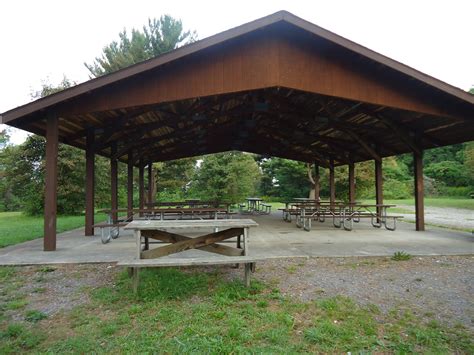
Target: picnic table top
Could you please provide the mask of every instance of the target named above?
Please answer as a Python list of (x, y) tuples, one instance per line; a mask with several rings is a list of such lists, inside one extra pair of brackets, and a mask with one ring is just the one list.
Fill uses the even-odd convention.
[(157, 201), (157, 202), (146, 203), (147, 206), (173, 206), (192, 205), (223, 205), (228, 206), (232, 204), (231, 202), (219, 201), (210, 201), (190, 200), (185, 200), (187, 201), (169, 202), (161, 202)]
[(259, 225), (256, 222), (250, 219), (229, 219), (225, 220), (171, 220), (159, 221), (153, 220), (149, 221), (143, 220), (135, 220), (126, 225), (123, 229), (155, 230), (160, 229), (177, 229), (200, 228), (240, 228), (255, 227)]
[(249, 201), (262, 201), (262, 198), (254, 197), (247, 197), (246, 200)]
[[(332, 206), (339, 207), (344, 207), (348, 206), (356, 208), (360, 208), (360, 207), (364, 208), (375, 207), (382, 207), (387, 208), (392, 207), (396, 207), (396, 205), (392, 204), (367, 204), (339, 202), (335, 202)], [(314, 208), (318, 207), (317, 205), (305, 204), (294, 204), (293, 207), (298, 209), (307, 208)], [(330, 205), (324, 204), (325, 206), (323, 207), (330, 207)]]
[(111, 209), (104, 209), (100, 211), (106, 213), (123, 212), (127, 212), (129, 211), (141, 213), (153, 212), (157, 213), (178, 212), (226, 212), (228, 208), (218, 207), (217, 208), (211, 207), (190, 207), (186, 208), (143, 208), (145, 209), (135, 208), (128, 210), (127, 208)]

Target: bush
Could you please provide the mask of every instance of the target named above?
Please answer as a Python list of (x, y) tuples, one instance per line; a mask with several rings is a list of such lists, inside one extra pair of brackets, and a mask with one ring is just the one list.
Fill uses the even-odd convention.
[(468, 198), (469, 198), (471, 193), (474, 193), (474, 187), (458, 187), (442, 186), (440, 187), (439, 188), (439, 194), (443, 196), (449, 197)]
[(412, 191), (412, 185), (409, 181), (388, 180), (384, 182), (384, 198), (389, 199), (401, 199), (410, 198), (412, 194), (411, 189)]
[(454, 161), (441, 161), (443, 162), (433, 163), (429, 165), (425, 168), (425, 174), (430, 177), (442, 182), (449, 186), (465, 186), (468, 182), (468, 178), (465, 172), (465, 170), (462, 164), (458, 162)]

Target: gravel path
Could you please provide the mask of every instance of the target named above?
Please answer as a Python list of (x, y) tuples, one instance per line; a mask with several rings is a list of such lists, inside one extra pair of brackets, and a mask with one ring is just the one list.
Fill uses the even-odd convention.
[(394, 261), (389, 258), (369, 257), (291, 259), (267, 261), (258, 266), (256, 277), (266, 282), (275, 284), (285, 295), (298, 298), (305, 301), (340, 295), (348, 296), (360, 304), (375, 304), (384, 313), (396, 307), (410, 309), (421, 317), (434, 317), (440, 321), (452, 324), (461, 323), (474, 331), (474, 256), (438, 256), (436, 257), (417, 257), (407, 261)]
[[(433, 225), (450, 227), (459, 229), (459, 228), (471, 230), (474, 232), (474, 210), (445, 207), (429, 207), (425, 206), (425, 222)], [(404, 216), (404, 220), (415, 221), (415, 215), (406, 213), (396, 213)], [(411, 205), (397, 205), (397, 207), (401, 208), (415, 212), (415, 207)]]

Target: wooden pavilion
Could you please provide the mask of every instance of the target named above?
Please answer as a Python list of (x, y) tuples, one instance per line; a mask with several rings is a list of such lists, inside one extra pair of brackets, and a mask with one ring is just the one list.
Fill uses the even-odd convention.
[[(330, 169), (345, 164), (349, 165), (350, 201), (355, 200), (354, 163), (375, 160), (377, 202), (382, 203), (382, 158), (404, 153), (412, 153), (414, 157), (416, 216), (416, 230), (424, 230), (423, 201), (423, 150), (474, 140), (474, 96), (348, 40), (286, 12), (282, 11), (177, 49), (163, 55), (73, 87), (3, 113), (0, 122), (47, 137), (44, 250), (56, 250), (57, 155), (59, 142), (84, 149), (86, 156), (86, 235), (93, 235), (94, 197), (94, 154), (110, 158), (112, 208), (117, 209), (117, 161), (128, 164), (128, 209), (132, 208), (133, 167), (139, 168), (140, 208), (144, 200), (144, 169), (153, 162), (232, 150), (238, 150), (314, 163)], [(334, 196), (333, 172), (331, 178), (331, 196)]]

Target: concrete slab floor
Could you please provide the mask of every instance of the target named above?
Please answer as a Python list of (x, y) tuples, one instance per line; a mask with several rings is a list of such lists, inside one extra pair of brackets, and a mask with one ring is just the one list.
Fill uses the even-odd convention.
[[(313, 229), (309, 232), (297, 228), (294, 222), (290, 223), (282, 221), (280, 213), (275, 212), (270, 215), (256, 216), (243, 216), (255, 220), (260, 226), (250, 229), (249, 255), (266, 258), (304, 257), (377, 256), (388, 256), (397, 251), (404, 251), (412, 255), (457, 255), (474, 254), (474, 234), (430, 227), (424, 232), (416, 232), (414, 224), (400, 222), (396, 231), (373, 228), (367, 220), (354, 225), (352, 232), (334, 228), (331, 220), (324, 223), (313, 222)], [(101, 243), (100, 230), (96, 229), (96, 236), (85, 238), (83, 229), (78, 229), (58, 235), (56, 252), (43, 252), (43, 240), (39, 239), (0, 249), (0, 265), (24, 265), (39, 264), (116, 262), (134, 258), (135, 242), (131, 232), (121, 230), (120, 237), (105, 245)], [(190, 250), (169, 257), (213, 257), (213, 254), (197, 250)], [(204, 234), (209, 231), (201, 230), (199, 234)], [(188, 235), (197, 235), (195, 232)]]

